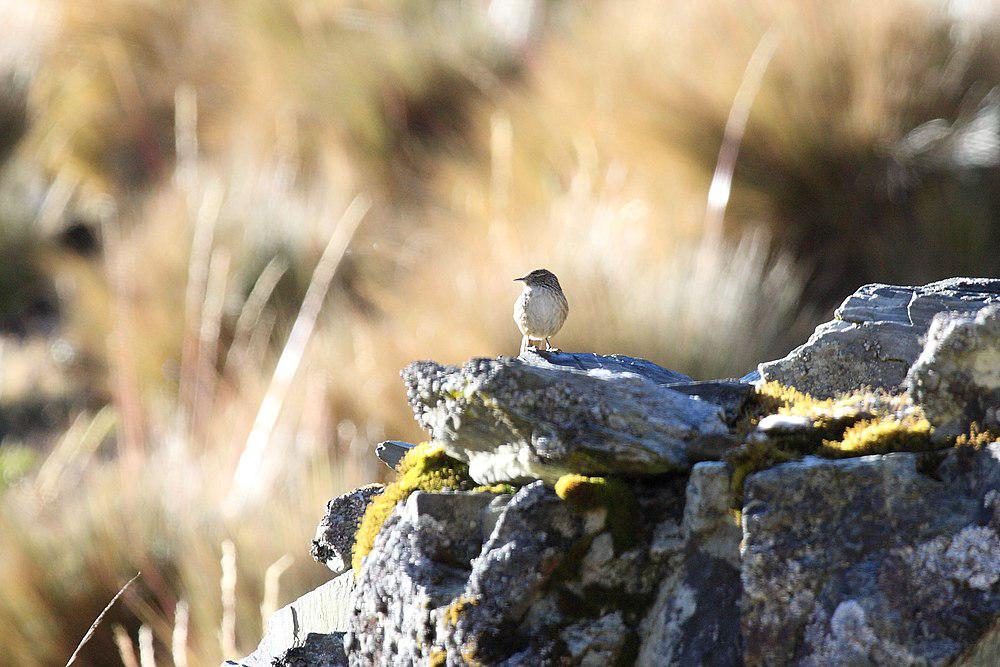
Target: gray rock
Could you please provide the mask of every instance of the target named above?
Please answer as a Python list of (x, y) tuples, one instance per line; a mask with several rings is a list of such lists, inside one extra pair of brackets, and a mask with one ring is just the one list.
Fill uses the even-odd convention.
[[(225, 663), (242, 667), (269, 667), (276, 662), (280, 665), (291, 650), (293, 659), (298, 655), (304, 655), (311, 651), (314, 656), (318, 652), (334, 661), (338, 655), (334, 649), (328, 653), (323, 647), (336, 640), (328, 636), (346, 632), (348, 628), (351, 605), (351, 592), (354, 586), (354, 574), (349, 571), (324, 584), (274, 613), (268, 621), (264, 635), (256, 650), (244, 659)], [(314, 664), (343, 664), (338, 662), (321, 663)], [(297, 653), (293, 650), (310, 647)], [(314, 636), (313, 642), (308, 642), (310, 635)], [(326, 636), (325, 640), (315, 636)]]
[(775, 380), (822, 398), (866, 386), (896, 390), (904, 380), (907, 372), (922, 350), (921, 340), (935, 313), (949, 311), (974, 312), (991, 303), (1000, 303), (1000, 279), (956, 278), (919, 287), (894, 286), (877, 284), (866, 285), (847, 298), (835, 314), (836, 319), (819, 326), (807, 342), (782, 359), (761, 364), (758, 369), (762, 381)]
[(673, 390), (699, 399), (718, 406), (722, 409), (723, 419), (729, 424), (735, 423), (742, 413), (743, 409), (754, 390), (753, 384), (740, 381), (704, 381), (667, 385)]
[(848, 322), (858, 323), (871, 322), (895, 322), (916, 326), (926, 330), (934, 316), (940, 312), (975, 312), (990, 303), (1000, 302), (1000, 280), (991, 278), (968, 278), (960, 277), (943, 280), (919, 287), (872, 284), (863, 286), (845, 300), (835, 313), (836, 318)]
[(530, 364), (545, 367), (560, 367), (587, 372), (592, 371), (616, 373), (630, 373), (644, 378), (656, 384), (668, 385), (693, 382), (690, 376), (664, 368), (647, 360), (623, 355), (600, 355), (593, 353), (571, 353), (536, 350), (528, 350), (518, 358)]
[(327, 503), (326, 512), (318, 525), (310, 552), (315, 560), (325, 565), (337, 575), (346, 571), (351, 567), (352, 551), (359, 522), (372, 498), (381, 493), (384, 488), (382, 484), (371, 484), (354, 490), (331, 500)]
[(928, 419), (935, 427), (935, 435), (942, 437), (954, 436), (967, 430), (972, 421), (986, 428), (1000, 428), (1000, 303), (983, 309), (974, 315), (965, 316), (948, 313), (938, 314), (931, 324), (925, 348), (909, 372), (907, 380), (910, 395), (915, 403), (921, 406)]
[[(678, 533), (683, 507), (683, 478), (636, 485), (636, 515), (652, 519), (635, 525), (634, 543), (616, 543), (606, 507), (580, 508), (559, 499), (551, 488), (537, 481), (510, 497), (481, 494), (414, 494), (398, 507), (381, 532), (360, 573), (347, 645), (350, 664), (424, 664), (432, 659), (450, 664), (555, 665), (600, 665), (634, 660), (638, 628), (674, 553), (679, 552)], [(655, 528), (657, 521), (673, 526), (673, 531)], [(476, 529), (475, 522), (492, 527), (489, 533)]]
[(767, 436), (788, 435), (795, 435), (812, 431), (814, 428), (814, 421), (810, 416), (798, 415), (773, 414), (765, 417), (760, 420), (757, 425), (757, 431)]
[(864, 386), (883, 388), (895, 388), (903, 381), (910, 366), (920, 352), (919, 338), (922, 332), (915, 327), (895, 322), (870, 322), (854, 324), (836, 320), (819, 326), (805, 344), (795, 349), (785, 358), (760, 365), (759, 371), (763, 381), (777, 381), (813, 395), (818, 398), (826, 398)]
[(303, 643), (290, 649), (283, 655), (271, 662), (272, 667), (347, 667), (348, 663), (343, 643), (344, 632), (325, 634), (309, 633)]
[(538, 350), (529, 350), (518, 358), (532, 365), (551, 368), (558, 367), (589, 372), (596, 375), (626, 373), (640, 376), (656, 384), (669, 387), (674, 390), (720, 406), (727, 421), (732, 422), (736, 419), (753, 390), (751, 382), (739, 380), (694, 381), (687, 375), (661, 367), (647, 360), (623, 355), (600, 355), (592, 353), (569, 353)]
[(390, 468), (395, 470), (402, 459), (406, 454), (415, 445), (401, 441), (385, 441), (378, 444), (375, 449), (376, 456)]
[(586, 372), (534, 365), (510, 358), (472, 360), (461, 369), (425, 361), (412, 363), (402, 372), (416, 420), (455, 458), (469, 463), (471, 476), (480, 483), (537, 479), (552, 482), (570, 471), (587, 474), (648, 474), (685, 470), (698, 460), (718, 458), (730, 442), (722, 408), (649, 381), (636, 375), (603, 370)]
[(445, 607), (460, 596), (465, 587), (472, 560), (479, 554), (483, 540), (480, 526), (494, 498), (493, 494), (432, 494), (416, 492), (398, 506), (381, 530), (359, 573), (345, 645), (351, 665), (394, 664), (426, 664), (430, 659), (436, 637), (431, 611)]
[(739, 626), (740, 570), (739, 542), (743, 533), (731, 515), (730, 468), (722, 462), (698, 463), (692, 470), (687, 486), (684, 513), (668, 575), (660, 583), (657, 597), (640, 630), (640, 649), (637, 664), (644, 665), (739, 665), (742, 661)]
[(784, 664), (818, 665), (841, 664), (944, 664), (981, 651), (1000, 619), (1000, 512), (997, 508), (1000, 452), (1000, 445), (975, 453), (971, 449), (950, 451), (935, 480), (918, 472), (919, 455), (902, 453), (834, 461), (810, 457), (749, 476), (746, 482), (743, 513), (742, 594), (742, 631), (747, 665)]

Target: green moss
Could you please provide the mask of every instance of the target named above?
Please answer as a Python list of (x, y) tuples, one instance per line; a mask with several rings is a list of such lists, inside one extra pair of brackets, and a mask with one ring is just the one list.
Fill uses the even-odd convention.
[(906, 398), (868, 389), (845, 393), (829, 399), (816, 399), (808, 394), (775, 382), (770, 382), (759, 387), (745, 409), (739, 427), (744, 436), (751, 433), (763, 417), (774, 413), (812, 418), (814, 428), (803, 433), (772, 436), (766, 439), (749, 438), (726, 458), (733, 468), (731, 487), (735, 504), (742, 505), (744, 481), (748, 475), (812, 454), (828, 458), (844, 458), (901, 451), (908, 452), (928, 452), (937, 448), (931, 439), (933, 428), (920, 411), (909, 404)]
[(513, 495), (519, 490), (519, 486), (509, 483), (498, 483), (498, 484), (479, 486), (473, 488), (472, 491), (476, 493), (490, 493), (500, 495)]
[(638, 530), (638, 505), (634, 494), (626, 484), (618, 479), (602, 477), (588, 477), (576, 474), (568, 474), (559, 478), (555, 485), (555, 491), (558, 496), (577, 510), (586, 511), (603, 508), (607, 511), (606, 524), (613, 540), (615, 551), (619, 553), (626, 550), (635, 544)]
[(398, 465), (398, 478), (386, 486), (382, 493), (372, 499), (359, 525), (352, 554), (352, 565), (356, 573), (360, 571), (361, 563), (371, 550), (379, 531), (398, 503), (404, 500), (416, 490), (435, 492), (446, 491), (467, 491), (477, 488), (469, 474), (467, 465), (448, 456), (442, 447), (424, 443), (410, 449)]
[(774, 414), (781, 414), (807, 417), (813, 420), (813, 424), (822, 438), (836, 439), (845, 429), (858, 421), (876, 416), (881, 406), (883, 410), (889, 405), (900, 400), (883, 392), (865, 389), (846, 393), (827, 399), (817, 399), (792, 387), (771, 381), (757, 388), (745, 407), (743, 416), (738, 424), (739, 431), (745, 434), (752, 432), (762, 417)]
[(818, 454), (830, 458), (842, 458), (894, 452), (923, 452), (937, 448), (931, 441), (932, 426), (923, 416), (912, 416), (902, 419), (891, 417), (880, 417), (860, 421), (846, 429), (839, 440), (825, 440)]

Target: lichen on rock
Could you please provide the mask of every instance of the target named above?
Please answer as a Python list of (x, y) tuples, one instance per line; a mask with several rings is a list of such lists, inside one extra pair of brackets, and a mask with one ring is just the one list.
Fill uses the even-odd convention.
[[(337, 622), (318, 627), (311, 648), (337, 641), (340, 631), (349, 664), (515, 665), (712, 664), (994, 665), (1000, 650), (1000, 444), (996, 418), (993, 352), (1000, 307), (970, 315), (984, 303), (1000, 301), (1000, 280), (957, 279), (920, 287), (866, 286), (843, 302), (836, 320), (784, 360), (762, 366), (764, 381), (692, 381), (642, 360), (543, 352), (520, 359), (474, 360), (461, 369), (420, 361), (403, 372), (412, 408), (433, 441), (411, 449), (398, 466), (398, 478), (377, 495), (363, 489), (332, 502), (346, 511), (368, 501), (355, 546), (349, 594), (336, 596)], [(284, 635), (298, 637), (294, 611), (323, 597), (313, 594), (280, 613)], [(898, 381), (916, 358), (907, 392)], [(349, 512), (326, 523), (350, 525)], [(932, 326), (926, 348), (919, 336)]]
[(408, 451), (400, 463), (398, 478), (387, 486), (370, 501), (358, 528), (353, 549), (352, 568), (358, 573), (363, 560), (371, 550), (379, 531), (398, 503), (407, 499), (411, 493), (418, 490), (439, 492), (449, 490), (453, 491), (470, 490), (477, 486), (468, 475), (468, 466), (448, 456), (442, 447), (424, 443)]

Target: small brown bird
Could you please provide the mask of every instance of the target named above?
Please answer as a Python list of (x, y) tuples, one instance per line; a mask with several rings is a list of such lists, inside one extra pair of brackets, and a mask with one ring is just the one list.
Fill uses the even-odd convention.
[(546, 351), (551, 349), (551, 337), (559, 331), (565, 321), (569, 311), (568, 303), (557, 277), (551, 272), (545, 269), (537, 269), (524, 276), (514, 280), (524, 282), (524, 287), (515, 304), (513, 318), (522, 335), (520, 353), (523, 354), (527, 349), (531, 340), (539, 341), (544, 340)]

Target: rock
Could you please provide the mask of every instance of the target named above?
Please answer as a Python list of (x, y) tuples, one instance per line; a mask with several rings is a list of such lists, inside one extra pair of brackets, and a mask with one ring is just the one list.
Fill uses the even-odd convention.
[(728, 424), (733, 425), (741, 415), (744, 407), (754, 392), (754, 388), (752, 384), (740, 381), (704, 381), (667, 385), (673, 390), (699, 399), (706, 402), (719, 406), (722, 410), (724, 421)]
[(376, 456), (390, 468), (395, 470), (402, 459), (408, 451), (415, 446), (412, 444), (400, 441), (385, 441), (378, 444), (375, 449)]
[(302, 645), (291, 648), (283, 655), (272, 661), (271, 666), (276, 667), (346, 667), (348, 663), (343, 643), (344, 632), (325, 634), (309, 633)]
[(1000, 621), (1000, 523), (999, 494), (1000, 444), (974, 454), (971, 448), (950, 451), (935, 480), (918, 472), (919, 454), (900, 453), (834, 461), (810, 457), (751, 475), (746, 481), (743, 513), (742, 596), (742, 629), (746, 664), (946, 664), (981, 650)]
[(622, 355), (599, 355), (592, 353), (573, 353), (538, 351), (528, 351), (518, 358), (532, 365), (543, 367), (560, 367), (588, 372), (599, 377), (627, 373), (637, 375), (657, 384), (720, 406), (727, 422), (735, 421), (753, 390), (751, 383), (740, 380), (696, 381), (681, 373), (664, 368), (646, 360)]
[(382, 484), (371, 484), (334, 498), (327, 503), (326, 513), (318, 524), (310, 552), (315, 560), (325, 565), (337, 575), (350, 569), (352, 551), (359, 522), (372, 498), (381, 493), (384, 488)]
[[(390, 664), (609, 664), (634, 662), (639, 625), (671, 558), (681, 548), (677, 539), (682, 510), (683, 477), (657, 483), (636, 483), (635, 512), (651, 521), (637, 523), (629, 544), (616, 543), (608, 507), (579, 507), (561, 499), (540, 481), (523, 488), (514, 497), (485, 494), (414, 494), (387, 520), (363, 566), (355, 593), (351, 630), (345, 640), (351, 665)], [(673, 531), (655, 528), (658, 521), (673, 527)]]
[(302, 656), (319, 654), (331, 662), (305, 663), (310, 665), (343, 664), (335, 661), (339, 653), (330, 647), (331, 642), (336, 642), (337, 634), (345, 632), (348, 628), (351, 604), (350, 594), (354, 586), (354, 574), (350, 570), (276, 611), (268, 620), (265, 634), (257, 648), (252, 654), (239, 661), (228, 661), (225, 665), (237, 665), (241, 667), (269, 667), (273, 664), (303, 664), (295, 662), (287, 662), (291, 652), (291, 660), (300, 660)]
[(693, 382), (692, 378), (679, 372), (664, 368), (647, 360), (621, 355), (599, 355), (592, 353), (571, 353), (536, 350), (529, 350), (518, 358), (530, 364), (543, 367), (559, 367), (587, 372), (618, 374), (629, 373), (637, 375), (657, 384), (668, 385)]
[(768, 436), (797, 435), (806, 432), (811, 432), (814, 428), (814, 421), (810, 416), (800, 415), (773, 414), (765, 417), (760, 420), (757, 425), (757, 431)]
[(971, 278), (962, 277), (943, 280), (920, 287), (871, 284), (863, 286), (845, 300), (835, 314), (838, 319), (848, 322), (897, 322), (927, 329), (935, 315), (940, 312), (974, 312), (988, 304), (1000, 301), (1000, 280), (991, 278)]
[(907, 379), (909, 393), (915, 403), (922, 407), (927, 418), (936, 428), (935, 436), (942, 437), (954, 436), (968, 430), (970, 423), (974, 422), (985, 428), (1000, 429), (1000, 303), (983, 309), (974, 315), (965, 316), (949, 313), (940, 313), (932, 320), (925, 348), (909, 372)]
[(552, 482), (568, 472), (587, 474), (648, 474), (687, 470), (697, 460), (718, 458), (730, 443), (723, 408), (628, 373), (604, 370), (587, 372), (529, 364), (513, 358), (475, 359), (461, 368), (420, 361), (409, 365), (402, 374), (416, 419), (452, 457), (469, 463), (471, 476), (479, 483), (488, 484), (500, 481), (540, 479)]
[(739, 625), (740, 571), (739, 543), (743, 533), (731, 514), (730, 473), (728, 465), (720, 462), (704, 462), (694, 466), (687, 486), (684, 512), (668, 576), (660, 583), (656, 600), (641, 626), (638, 665), (666, 664), (735, 665), (742, 663)]
[(897, 389), (905, 378), (908, 370), (922, 351), (921, 339), (935, 314), (943, 311), (974, 312), (991, 303), (1000, 303), (1000, 279), (956, 278), (919, 287), (892, 286), (876, 284), (866, 285), (847, 298), (835, 314), (835, 320), (820, 325), (807, 342), (782, 359), (761, 364), (758, 370), (762, 381), (777, 381), (822, 398), (868, 386), (874, 388)]
[(430, 657), (434, 634), (431, 610), (446, 606), (459, 596), (464, 588), (471, 561), (479, 553), (483, 539), (479, 526), (487, 522), (481, 518), (495, 497), (491, 494), (432, 494), (416, 492), (398, 506), (381, 530), (372, 551), (366, 558), (358, 577), (357, 595), (352, 599), (349, 629), (345, 642), (351, 664), (426, 664)]

